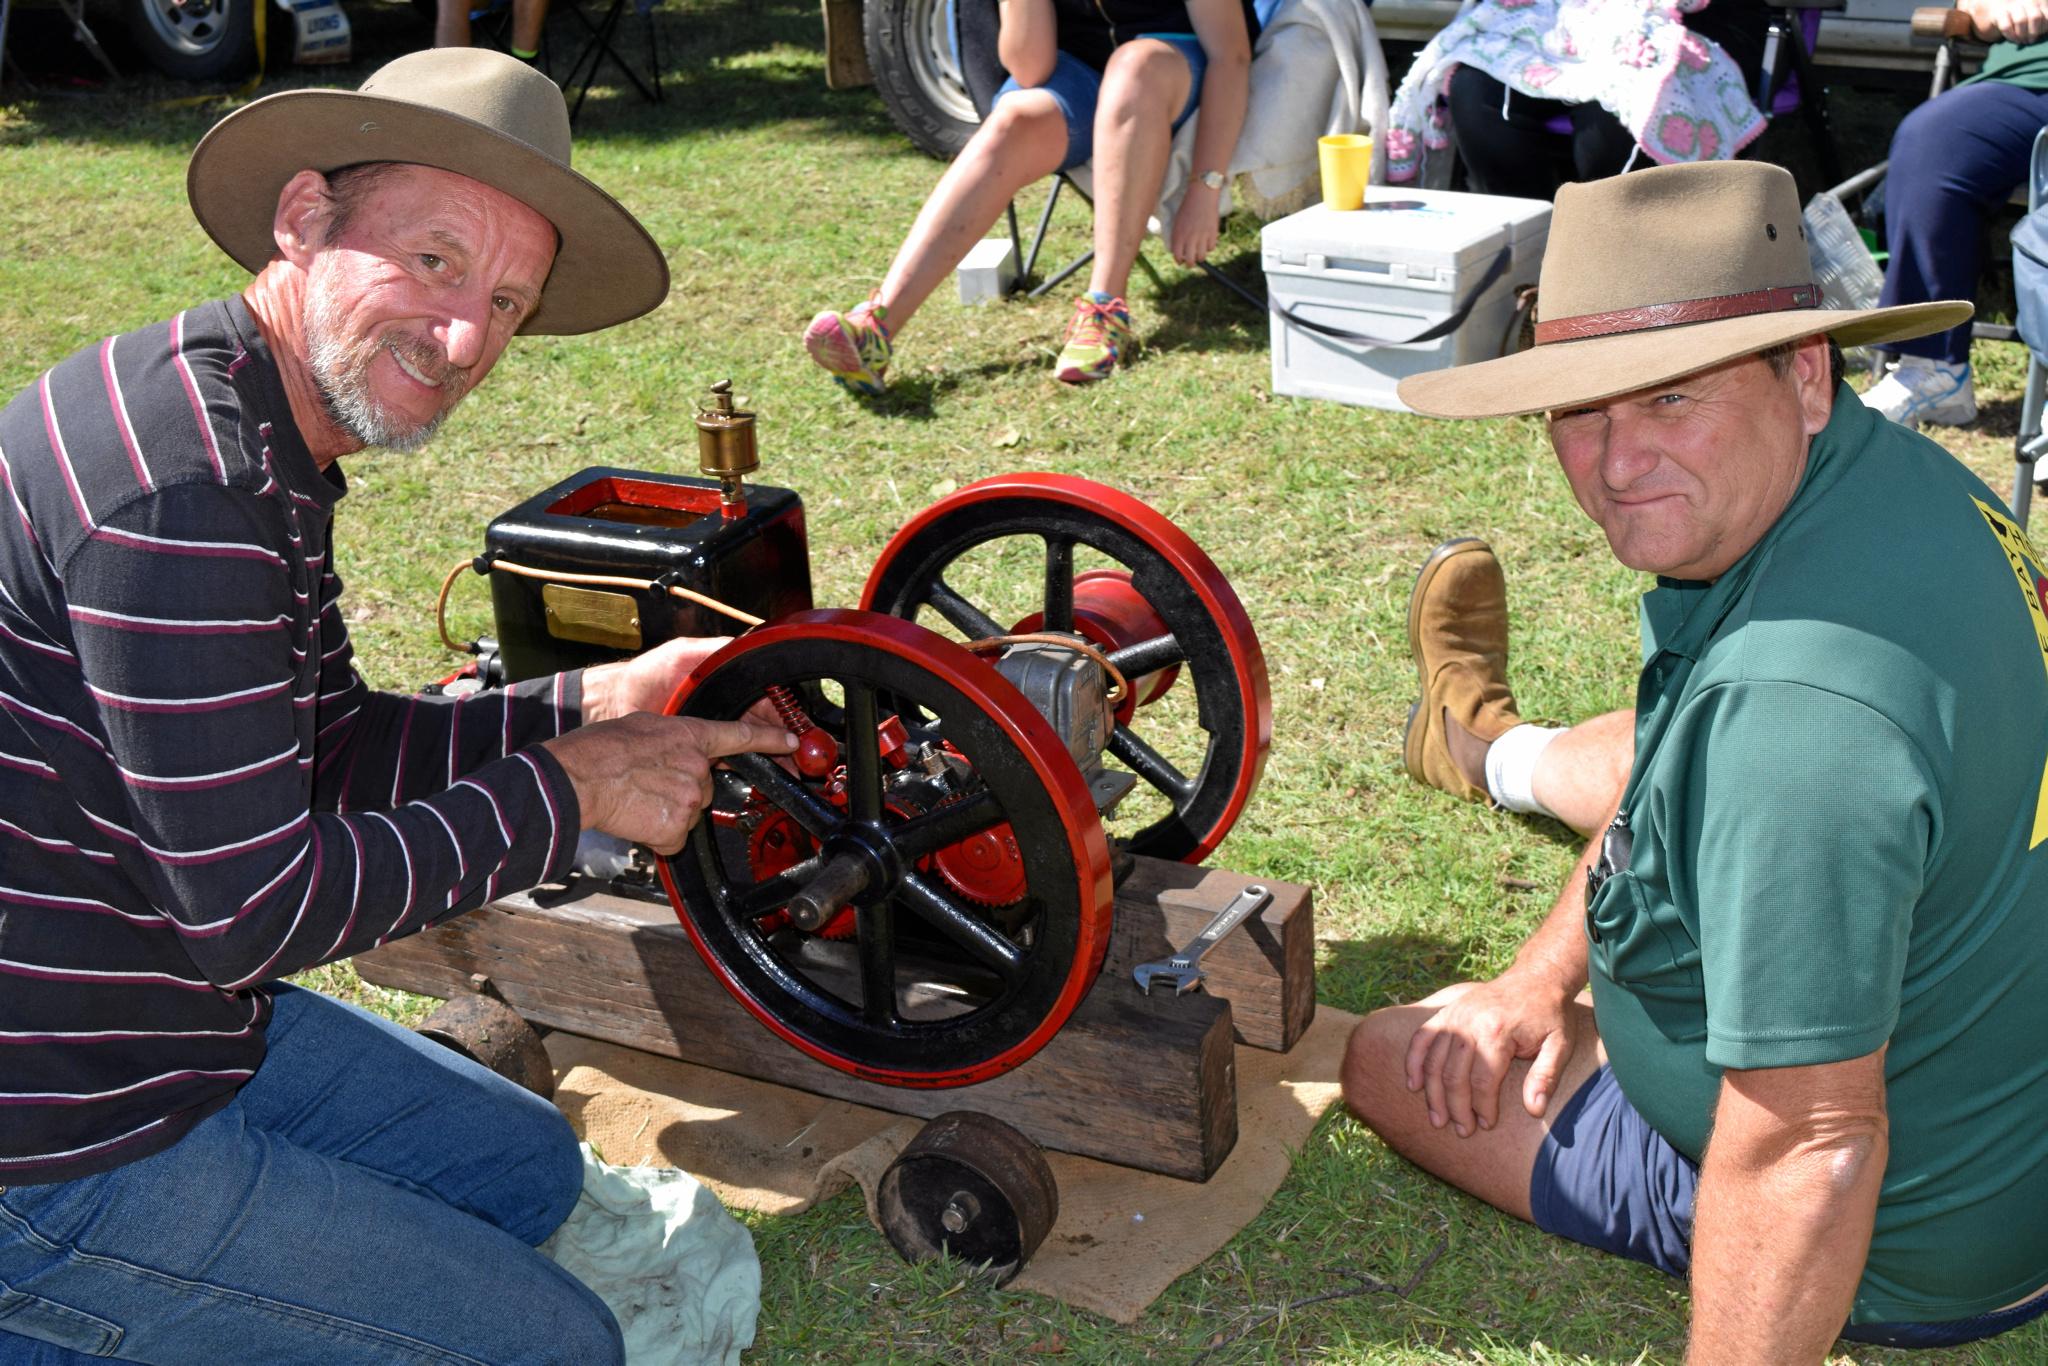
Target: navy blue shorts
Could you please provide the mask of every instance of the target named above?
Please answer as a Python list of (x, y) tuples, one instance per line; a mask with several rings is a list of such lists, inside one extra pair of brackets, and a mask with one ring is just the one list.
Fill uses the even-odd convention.
[[(1062, 113), (1067, 129), (1068, 148), (1060, 169), (1067, 170), (1092, 160), (1093, 123), (1103, 74), (1061, 49), (1053, 72), (1042, 86), (1027, 88), (1043, 90), (1051, 96)], [(1190, 65), (1191, 81), (1188, 97), (1172, 128), (1177, 131), (1196, 109), (1206, 69), (1206, 54), (1193, 34), (1151, 33), (1137, 36), (1163, 42), (1179, 51)], [(997, 90), (997, 101), (1024, 89), (1012, 76)]]
[[(1644, 1262), (1675, 1276), (1685, 1276), (1691, 1263), (1689, 1246), (1698, 1173), (1696, 1165), (1655, 1131), (1626, 1099), (1610, 1068), (1603, 1065), (1560, 1110), (1536, 1158), (1529, 1190), (1533, 1218), (1539, 1229), (1609, 1253)], [(2004, 1332), (2048, 1312), (2048, 1293), (2026, 1303), (1961, 1320), (1927, 1323), (1870, 1323), (1845, 1325), (1841, 1338), (1896, 1347), (1935, 1347), (1959, 1345)]]

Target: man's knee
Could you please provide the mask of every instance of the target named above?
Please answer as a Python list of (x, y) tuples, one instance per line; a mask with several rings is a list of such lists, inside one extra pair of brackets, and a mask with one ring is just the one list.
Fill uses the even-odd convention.
[(1378, 1131), (1387, 1127), (1397, 1105), (1419, 1107), (1419, 1101), (1407, 1088), (1405, 1078), (1405, 1053), (1420, 1021), (1415, 1006), (1385, 1008), (1366, 1016), (1354, 1029), (1348, 1042), (1340, 1074), (1346, 1104), (1361, 1121)]

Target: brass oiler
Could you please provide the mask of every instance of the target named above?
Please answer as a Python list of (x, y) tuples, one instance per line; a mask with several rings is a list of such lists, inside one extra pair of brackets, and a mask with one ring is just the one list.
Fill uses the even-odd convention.
[(712, 383), (705, 401), (698, 403), (695, 419), (698, 434), (700, 471), (720, 480), (721, 514), (727, 519), (738, 519), (746, 514), (746, 495), (742, 477), (758, 468), (754, 412), (735, 409), (730, 379)]

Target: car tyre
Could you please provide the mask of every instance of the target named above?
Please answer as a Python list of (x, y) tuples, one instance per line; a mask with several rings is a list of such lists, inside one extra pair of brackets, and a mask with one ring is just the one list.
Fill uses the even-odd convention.
[(148, 63), (166, 76), (186, 80), (214, 80), (238, 77), (254, 70), (257, 58), (253, 18), (255, 6), (261, 0), (127, 0), (129, 36)]
[(865, 50), (878, 90), (893, 121), (920, 149), (940, 159), (952, 159), (964, 146), (980, 122), (955, 55), (951, 0), (865, 0), (863, 15)]

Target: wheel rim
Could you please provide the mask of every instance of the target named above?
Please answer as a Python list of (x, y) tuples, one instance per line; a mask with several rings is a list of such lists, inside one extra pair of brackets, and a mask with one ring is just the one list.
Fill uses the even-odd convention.
[(181, 4), (173, 0), (144, 0), (142, 11), (149, 26), (166, 48), (182, 56), (197, 57), (209, 55), (229, 37), (229, 26), (233, 21), (232, 0), (194, 0)]
[[(772, 685), (836, 685), (844, 701), (812, 719), (839, 733), (849, 794), (842, 810), (824, 796), (825, 780), (798, 779), (760, 756), (736, 756), (721, 779), (712, 818), (700, 823), (680, 854), (662, 860), (661, 875), (679, 918), (713, 974), (764, 1024), (805, 1053), (842, 1071), (894, 1085), (941, 1088), (986, 1080), (1021, 1063), (1049, 1040), (1092, 986), (1107, 948), (1112, 892), (1107, 844), (1080, 774), (1047, 723), (991, 667), (922, 627), (870, 613), (803, 612), (738, 639), (691, 675), (668, 706), (672, 714), (739, 717)], [(817, 869), (753, 881), (741, 838), (721, 834), (748, 805), (749, 788), (804, 827), (826, 858), (843, 854), (872, 872), (868, 888), (853, 900), (855, 934), (837, 945), (776, 922)], [(873, 738), (876, 718), (900, 714), (915, 745), (942, 741), (971, 765), (974, 779), (955, 805), (937, 805), (906, 821), (886, 806), (888, 774)], [(1027, 854), (1027, 893), (1002, 924), (954, 892), (928, 866), (941, 850), (1005, 821)]]
[(1183, 664), (1196, 691), (1197, 725), (1208, 737), (1196, 772), (1190, 778), (1146, 740), (1140, 716), (1116, 726), (1109, 752), (1169, 803), (1172, 811), (1133, 834), (1126, 845), (1139, 854), (1194, 863), (1208, 856), (1228, 833), (1257, 785), (1271, 740), (1271, 694), (1262, 650), (1244, 608), (1212, 561), (1169, 520), (1129, 494), (1073, 476), (1029, 473), (1000, 476), (972, 484), (927, 509), (893, 537), (870, 574), (861, 607), (911, 621), (927, 607), (971, 639), (1005, 633), (999, 622), (946, 584), (945, 572), (970, 551), (1007, 537), (1039, 537), (1046, 544), (1046, 580), (1041, 603), (1043, 630), (1073, 632), (1073, 549), (1084, 544), (1130, 570), (1133, 585), (1173, 629), (1172, 638), (1113, 652), (1110, 657), (1129, 677)]
[(958, 62), (952, 19), (952, 0), (911, 0), (905, 29), (911, 40), (908, 45), (909, 68), (918, 86), (929, 101), (953, 119), (972, 124), (979, 121)]

